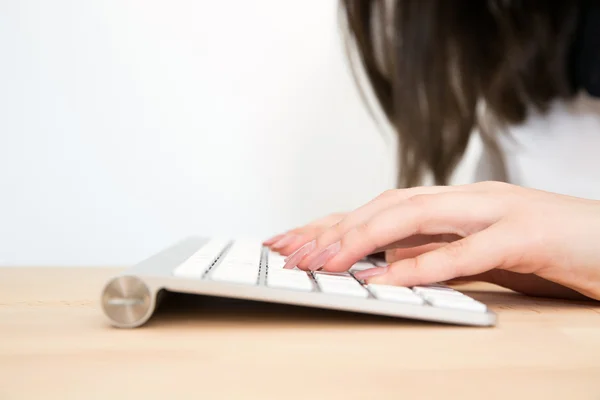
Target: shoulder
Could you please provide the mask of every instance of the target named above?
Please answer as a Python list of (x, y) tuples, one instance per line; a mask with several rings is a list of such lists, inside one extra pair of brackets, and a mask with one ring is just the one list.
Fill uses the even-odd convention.
[(545, 114), (531, 114), (524, 123), (517, 126), (511, 126), (505, 134), (496, 135), (502, 155), (502, 160), (498, 159), (494, 152), (482, 145), (474, 177), (476, 181), (489, 180), (501, 180), (503, 170), (506, 171), (506, 181), (514, 184), (582, 197), (600, 199), (600, 158), (598, 154), (600, 147), (600, 99), (583, 92), (570, 101), (556, 101)]

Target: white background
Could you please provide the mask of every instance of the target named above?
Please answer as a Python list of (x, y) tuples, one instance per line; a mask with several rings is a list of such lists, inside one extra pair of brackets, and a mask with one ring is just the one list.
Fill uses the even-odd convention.
[(370, 117), (360, 99), (347, 66), (338, 29), (336, 0), (277, 1), (111, 0), (100, 1), (56, 0), (0, 0), (0, 265), (128, 265), (190, 234), (250, 236), (264, 237), (334, 211), (353, 209), (394, 184), (393, 148)]

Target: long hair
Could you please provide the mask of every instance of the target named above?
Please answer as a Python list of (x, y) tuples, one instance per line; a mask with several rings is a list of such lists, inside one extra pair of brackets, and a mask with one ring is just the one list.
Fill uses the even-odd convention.
[(399, 166), (398, 187), (421, 185), (425, 176), (430, 175), (436, 184), (447, 184), (454, 169), (463, 156), (472, 132), (478, 130), (488, 146), (497, 150), (495, 129), (491, 130), (482, 117), (481, 108), (493, 120), (495, 128), (523, 122), (531, 110), (544, 114), (553, 100), (574, 96), (575, 89), (572, 83), (570, 59), (579, 16), (580, 0), (514, 0), (341, 0), (341, 10), (345, 26), (345, 40), (355, 51), (383, 114), (399, 136)]

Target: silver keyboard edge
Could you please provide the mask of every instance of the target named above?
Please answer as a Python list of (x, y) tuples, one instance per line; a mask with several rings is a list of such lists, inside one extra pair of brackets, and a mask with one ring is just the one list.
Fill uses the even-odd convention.
[[(230, 249), (231, 243), (225, 248), (205, 273), (202, 279), (177, 278), (172, 275), (174, 268), (183, 263), (204, 245), (210, 239), (194, 236), (185, 239), (157, 253), (143, 261), (123, 271), (119, 276), (133, 276), (144, 282), (155, 297), (160, 290), (164, 289), (175, 292), (234, 298), (327, 309), (362, 313), (460, 325), (475, 326), (496, 326), (497, 318), (495, 313), (489, 310), (485, 312), (473, 312), (440, 308), (429, 306), (420, 306), (391, 302), (375, 299), (369, 289), (369, 298), (354, 298), (350, 296), (332, 295), (321, 292), (312, 273), (309, 274), (313, 285), (313, 292), (304, 292), (284, 289), (272, 288), (265, 286), (268, 272), (268, 249), (263, 247), (257, 285), (248, 285), (214, 281), (210, 279), (210, 274)], [(355, 279), (354, 274), (349, 274)]]
[(192, 236), (186, 238), (134, 265), (123, 271), (121, 275), (125, 275), (162, 276), (170, 276), (175, 268), (184, 262), (190, 257), (206, 243), (208, 242), (209, 238)]
[(200, 280), (193, 280), (170, 277), (168, 278), (144, 279), (157, 290), (162, 288), (175, 292), (224, 297), (285, 304), (321, 308), (370, 314), (463, 325), (492, 326), (496, 324), (497, 317), (495, 313), (489, 310), (485, 312), (474, 312), (439, 308), (431, 306), (418, 306), (369, 298), (356, 298), (349, 296), (327, 294), (319, 291), (306, 292), (266, 287), (261, 285), (248, 285), (213, 281), (204, 279)]

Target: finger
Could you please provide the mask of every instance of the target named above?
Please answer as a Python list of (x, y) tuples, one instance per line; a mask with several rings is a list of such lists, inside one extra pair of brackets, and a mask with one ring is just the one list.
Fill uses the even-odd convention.
[(403, 248), (390, 250), (386, 251), (386, 262), (390, 264), (403, 259), (412, 258), (416, 257), (424, 253), (435, 250), (447, 244), (448, 243), (430, 243), (418, 246), (407, 248)]
[(290, 256), (301, 248), (310, 243), (314, 243), (316, 238), (324, 231), (331, 226), (330, 221), (323, 220), (318, 224), (313, 224), (291, 231), (298, 236), (292, 241), (291, 241), (283, 247), (278, 248), (277, 250), (281, 255)]
[(424, 252), (433, 250), (446, 244), (457, 240), (462, 239), (462, 237), (454, 234), (443, 234), (441, 235), (416, 235), (396, 243), (397, 244), (397, 248), (386, 250), (386, 261), (390, 263), (401, 259), (414, 257)]
[(367, 255), (381, 249), (387, 249), (414, 235), (428, 235), (451, 234), (458, 235), (463, 237), (486, 228), (500, 217), (498, 202), (492, 197), (479, 193), (450, 192), (439, 194), (414, 197), (400, 204), (379, 213), (366, 223), (354, 228), (343, 236), (336, 249), (333, 245), (324, 252), (338, 250), (337, 255), (330, 253), (328, 259), (315, 257), (312, 264), (305, 264), (306, 268), (313, 269), (323, 267), (324, 270), (337, 272), (347, 270), (355, 263)]
[(265, 246), (269, 247), (283, 238), (285, 234), (278, 234), (262, 242), (263, 246)]
[(262, 243), (267, 246), (283, 255), (289, 255), (308, 242), (313, 240), (326, 229), (330, 227), (341, 220), (345, 214), (341, 213), (335, 213), (316, 220), (306, 225), (275, 236)]
[(308, 224), (308, 226), (318, 226), (322, 227), (324, 226), (328, 227), (333, 225), (337, 223), (343, 219), (348, 214), (346, 213), (334, 213), (318, 219)]
[(284, 256), (288, 256), (293, 253), (298, 249), (308, 242), (311, 242), (317, 234), (303, 233), (305, 234), (297, 234), (293, 240), (289, 242), (284, 246), (273, 250), (277, 251), (280, 255)]
[(497, 240), (496, 228), (480, 232), (432, 251), (425, 253), (413, 258), (401, 260), (392, 264), (376, 276), (371, 275), (367, 283), (371, 283), (404, 286), (409, 287), (440, 282), (462, 277), (480, 274), (505, 264), (505, 260), (510, 254), (511, 249)]
[(500, 270), (497, 269), (493, 269), (485, 272), (472, 275), (463, 276), (439, 282), (448, 285), (461, 285), (476, 282), (484, 282), (493, 283), (493, 273)]
[(302, 268), (312, 263), (318, 252), (339, 241), (342, 236), (357, 226), (363, 224), (374, 216), (386, 209), (398, 204), (414, 196), (463, 191), (467, 190), (467, 186), (431, 186), (427, 187), (420, 187), (398, 190), (391, 190), (385, 192), (373, 200), (350, 213), (338, 223), (323, 232), (317, 239), (315, 250), (312, 254), (307, 255), (298, 266)]
[(431, 243), (439, 243), (444, 242), (448, 243), (463, 238), (459, 236), (454, 234), (427, 235), (418, 234), (409, 237), (398, 242), (395, 243), (398, 248), (407, 248), (419, 246)]
[(272, 250), (284, 255), (289, 255), (306, 243), (315, 239), (327, 227), (312, 226), (308, 225), (303, 227), (292, 230), (284, 234), (278, 235), (271, 239), (272, 243), (268, 245)]

